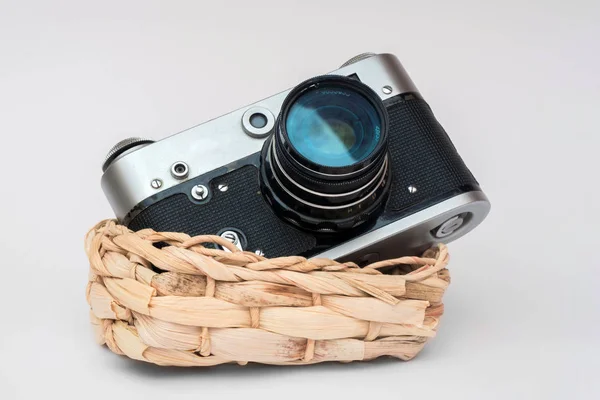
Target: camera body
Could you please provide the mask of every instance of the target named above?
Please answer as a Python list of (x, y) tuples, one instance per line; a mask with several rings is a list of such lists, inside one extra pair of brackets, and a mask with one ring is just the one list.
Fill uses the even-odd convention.
[[(293, 184), (280, 183), (294, 170), (300, 173), (308, 172), (302, 166), (271, 170), (270, 165), (279, 163), (292, 133), (277, 133), (291, 127), (287, 111), (297, 99), (293, 98), (297, 88), (280, 93), (157, 142), (139, 139), (128, 139), (119, 143), (109, 154), (103, 168), (102, 187), (118, 219), (132, 230), (151, 228), (157, 231), (185, 232), (190, 235), (209, 234), (220, 235), (235, 243), (239, 248), (272, 257), (292, 255), (315, 256), (366, 263), (408, 254), (416, 254), (437, 242), (449, 242), (469, 232), (485, 218), (490, 208), (489, 202), (444, 130), (396, 57), (389, 54), (364, 54), (356, 57), (320, 80), (307, 82), (298, 87), (317, 87), (331, 77), (341, 89), (320, 88), (319, 96), (347, 96), (343, 85), (355, 86), (376, 105), (382, 105), (380, 123), (387, 136), (380, 157), (368, 162), (375, 165), (370, 176), (358, 171), (343, 170), (341, 176), (362, 173), (364, 185), (341, 194), (334, 189), (320, 191), (304, 187), (311, 183), (322, 185), (335, 175), (321, 171), (322, 180), (308, 178), (306, 185), (290, 178)], [(346, 131), (354, 132), (350, 125), (337, 121), (338, 139), (348, 140)], [(350, 201), (347, 193), (360, 193), (360, 199)], [(296, 194), (299, 187), (315, 200)], [(343, 207), (335, 204), (344, 195)], [(317, 148), (321, 158), (327, 149)], [(350, 177), (353, 183), (359, 178)]]

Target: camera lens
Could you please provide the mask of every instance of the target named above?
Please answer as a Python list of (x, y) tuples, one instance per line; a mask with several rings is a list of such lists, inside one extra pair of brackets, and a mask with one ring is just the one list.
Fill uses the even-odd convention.
[(381, 127), (381, 119), (375, 107), (369, 100), (358, 93), (336, 85), (331, 87), (308, 91), (299, 96), (287, 111), (284, 135), (288, 139), (290, 147), (299, 154), (300, 161), (307, 161), (313, 168), (323, 171), (328, 169), (350, 167), (367, 159), (382, 142)]
[(303, 83), (292, 90), (283, 103), (273, 136), (264, 144), (262, 164), (262, 182), (269, 200), (289, 220), (311, 230), (323, 229), (337, 231), (354, 227), (366, 221), (380, 206), (389, 186), (389, 166), (387, 154), (387, 115), (380, 99), (369, 87), (358, 81), (345, 77), (332, 75), (314, 78)]

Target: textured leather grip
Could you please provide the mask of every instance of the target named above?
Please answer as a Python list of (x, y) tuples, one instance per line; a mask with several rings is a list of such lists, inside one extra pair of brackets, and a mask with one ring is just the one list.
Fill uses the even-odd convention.
[[(478, 184), (458, 153), (444, 129), (438, 122), (425, 100), (411, 96), (405, 97), (399, 95), (385, 103), (389, 115), (390, 131), (388, 144), (392, 167), (392, 186), (386, 210), (392, 211), (415, 212), (431, 204), (433, 200), (440, 201), (455, 194), (478, 189)], [(408, 190), (412, 187), (416, 190)]]

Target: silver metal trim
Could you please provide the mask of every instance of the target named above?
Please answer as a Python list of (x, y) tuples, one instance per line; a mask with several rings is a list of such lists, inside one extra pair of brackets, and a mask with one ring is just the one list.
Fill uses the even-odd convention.
[[(117, 218), (122, 219), (135, 206), (149, 197), (178, 185), (180, 181), (172, 177), (169, 170), (174, 161), (185, 159), (190, 169), (189, 178), (193, 178), (254, 153), (259, 152), (265, 139), (248, 136), (240, 122), (247, 111), (253, 107), (260, 107), (268, 110), (274, 115), (278, 114), (282, 104), (290, 89), (184, 131), (143, 147), (135, 148), (130, 152), (119, 157), (109, 165), (101, 180), (101, 186)], [(408, 92), (417, 92), (417, 89), (397, 58), (390, 54), (380, 54), (362, 60), (334, 71), (329, 74), (346, 76), (356, 74), (362, 82), (370, 87), (384, 100), (396, 94)], [(158, 190), (147, 184), (154, 179), (162, 179), (163, 185)], [(386, 85), (392, 86), (393, 95), (387, 95), (381, 92), (380, 88)]]
[[(274, 128), (275, 124), (275, 118), (273, 114), (269, 109), (262, 107), (251, 107), (243, 114), (242, 119), (242, 126), (245, 132), (252, 137), (257, 138), (264, 138), (268, 136)], [(267, 122), (263, 128), (257, 128), (252, 125), (250, 119), (253, 114), (261, 114), (265, 116), (267, 120)]]
[[(222, 233), (221, 233), (220, 237), (225, 239), (229, 241), (241, 251), (242, 251), (246, 250), (244, 249), (238, 233), (232, 230), (228, 230)], [(219, 246), (218, 246), (226, 252), (231, 252), (230, 250), (225, 247)]]
[(357, 55), (351, 58), (341, 65), (340, 68), (342, 68), (348, 66), (357, 62), (377, 55), (376, 53), (366, 52)]
[(269, 149), (269, 156), (273, 158), (279, 167), (279, 169), (286, 178), (296, 186), (302, 190), (317, 196), (334, 198), (348, 196), (359, 192), (365, 188), (371, 185), (383, 172), (384, 174), (388, 164), (388, 157), (386, 153), (385, 157), (384, 162), (375, 176), (366, 184), (359, 188), (352, 191), (343, 193), (335, 194), (330, 194), (318, 192), (314, 191), (303, 186), (298, 183), (287, 174), (285, 170), (280, 163), (276, 152), (274, 148), (274, 141), (272, 141), (272, 144)]
[(464, 222), (464, 218), (460, 215), (456, 215), (445, 222), (436, 229), (434, 236), (437, 238), (442, 238), (446, 237), (450, 235), (460, 228)]
[(191, 190), (191, 194), (194, 199), (199, 200), (203, 200), (207, 198), (209, 194), (209, 189), (204, 185), (198, 184), (200, 185), (195, 185)]
[(132, 145), (134, 144), (147, 145), (150, 140), (148, 139), (137, 137), (130, 137), (120, 141), (111, 148), (108, 152), (106, 156), (104, 161), (106, 161), (112, 157), (116, 153), (120, 151), (123, 147)]
[[(380, 259), (393, 258), (409, 254), (418, 254), (435, 243), (449, 243), (463, 236), (482, 222), (490, 211), (490, 204), (484, 193), (480, 191), (474, 191), (459, 195), (439, 203), (380, 228), (350, 240), (314, 256), (340, 260), (357, 260), (369, 254), (377, 253)], [(468, 215), (461, 227), (444, 238), (435, 238), (432, 232), (451, 217), (463, 214)]]
[[(143, 147), (147, 146), (153, 142), (146, 139), (138, 138), (128, 138), (118, 143), (110, 149), (102, 165), (103, 171), (106, 171), (114, 162), (131, 153)], [(121, 152), (123, 148), (131, 143), (135, 143), (135, 145)], [(113, 160), (108, 163), (109, 159), (117, 153), (119, 153)]]
[[(304, 200), (295, 195), (288, 190), (281, 182), (275, 170), (273, 170), (273, 175), (275, 179), (283, 190), (294, 199), (311, 207), (329, 210), (337, 210), (345, 208), (351, 207), (362, 202), (366, 200), (376, 192), (380, 187), (386, 176), (384, 173), (380, 178), (380, 180), (371, 192), (359, 199), (351, 203), (341, 205), (337, 206), (328, 206), (318, 205)], [(387, 157), (385, 161), (385, 166), (387, 166)]]
[(154, 189), (159, 189), (162, 185), (162, 181), (159, 179), (153, 179), (151, 182), (151, 187)]
[[(180, 161), (176, 161), (178, 162), (173, 163), (170, 170), (171, 171), (171, 175), (176, 179), (181, 180), (185, 179), (188, 176), (189, 172), (189, 167), (186, 162)], [(183, 171), (178, 171), (178, 167), (183, 167)]]

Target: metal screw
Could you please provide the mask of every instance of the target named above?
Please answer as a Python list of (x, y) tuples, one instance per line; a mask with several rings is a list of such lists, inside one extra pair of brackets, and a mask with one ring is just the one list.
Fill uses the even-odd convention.
[(224, 231), (220, 236), (225, 239), (236, 245), (239, 243), (239, 237), (237, 233), (233, 231)]
[(382, 92), (387, 95), (391, 94), (393, 90), (391, 86), (387, 85), (382, 87)]
[(221, 192), (224, 192), (228, 190), (228, 186), (225, 184), (220, 184), (219, 183), (218, 188)]
[(197, 185), (192, 188), (191, 194), (194, 199), (199, 200), (203, 200), (207, 198), (209, 193), (209, 191), (207, 187), (203, 185)]
[(417, 188), (415, 186), (411, 185), (407, 187), (409, 188), (408, 189), (409, 193), (413, 194), (417, 192)]
[(265, 254), (261, 249), (257, 249), (255, 252), (255, 254), (257, 254), (259, 256), (264, 256)]
[[(220, 234), (221, 237), (229, 241), (236, 246), (239, 250), (243, 251), (244, 250), (242, 241), (238, 233), (234, 231), (228, 230)], [(224, 251), (229, 252), (231, 251), (226, 248), (223, 248)], [(218, 246), (221, 247), (223, 246)]]
[(155, 179), (151, 181), (151, 184), (152, 188), (157, 189), (158, 189), (163, 186), (161, 185), (163, 184), (162, 180), (158, 179)]

